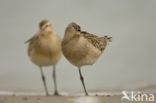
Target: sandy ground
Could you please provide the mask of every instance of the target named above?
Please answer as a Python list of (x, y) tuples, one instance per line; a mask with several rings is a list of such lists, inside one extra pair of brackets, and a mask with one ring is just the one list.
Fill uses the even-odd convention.
[(1, 94), (0, 99), (0, 103), (156, 103), (156, 101), (152, 102), (132, 102), (125, 100), (121, 101), (121, 97), (122, 97), (121, 95), (107, 96), (86, 96), (88, 97), (84, 96), (47, 96), (49, 97), (43, 96), (2, 96)]

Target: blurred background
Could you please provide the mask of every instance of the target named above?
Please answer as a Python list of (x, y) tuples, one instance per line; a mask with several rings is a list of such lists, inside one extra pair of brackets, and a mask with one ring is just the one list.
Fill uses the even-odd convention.
[[(27, 44), (24, 44), (25, 41), (35, 34), (38, 30), (38, 24), (42, 19), (46, 19), (50, 20), (53, 25), (60, 36), (63, 37), (65, 28), (69, 22), (75, 22), (79, 24), (83, 30), (89, 31), (90, 33), (94, 33), (100, 36), (109, 35), (113, 37), (113, 41), (109, 44), (103, 54), (96, 63), (92, 66), (86, 66), (81, 69), (83, 73), (88, 91), (92, 92), (111, 91), (142, 88), (155, 88), (156, 84), (156, 14), (156, 0), (117, 0), (119, 1), (111, 0), (43, 0), (0, 0), (0, 91), (5, 91), (18, 93), (19, 92), (36, 93), (40, 93), (44, 92), (43, 85), (40, 76), (40, 72), (37, 66), (32, 63), (27, 55)], [(83, 90), (79, 77), (78, 71), (76, 67), (71, 64), (63, 57), (57, 66), (57, 76), (59, 91), (62, 92), (67, 92), (71, 93), (76, 92), (83, 92)], [(52, 66), (44, 69), (48, 85), (49, 91), (53, 93)]]

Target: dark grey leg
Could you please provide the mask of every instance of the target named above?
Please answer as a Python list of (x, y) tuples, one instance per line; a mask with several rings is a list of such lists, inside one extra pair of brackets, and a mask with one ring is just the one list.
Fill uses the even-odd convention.
[(54, 86), (54, 95), (59, 95), (58, 92), (57, 88), (56, 75), (56, 68), (54, 64), (53, 66), (53, 74), (52, 72), (53, 76)]
[(80, 67), (79, 69), (78, 67), (79, 71), (80, 79), (82, 83), (85, 93), (86, 96), (88, 96), (88, 94), (85, 86), (84, 79), (82, 75)]
[(45, 77), (43, 73), (42, 67), (40, 67), (41, 76), (45, 90), (46, 96), (49, 96), (47, 87)]

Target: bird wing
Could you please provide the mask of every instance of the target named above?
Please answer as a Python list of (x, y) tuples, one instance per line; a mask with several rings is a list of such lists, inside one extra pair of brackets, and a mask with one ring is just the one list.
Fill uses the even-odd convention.
[(27, 43), (31, 42), (39, 37), (39, 34), (37, 32), (35, 35), (26, 41), (24, 42)]
[(106, 40), (103, 40), (99, 37), (93, 34), (91, 34), (85, 31), (82, 31), (81, 33), (84, 37), (85, 38), (95, 47), (101, 51), (101, 52), (105, 49), (106, 45)]
[(32, 41), (38, 37), (36, 36), (34, 36), (32, 37), (26, 41), (24, 42), (27, 43), (28, 43)]

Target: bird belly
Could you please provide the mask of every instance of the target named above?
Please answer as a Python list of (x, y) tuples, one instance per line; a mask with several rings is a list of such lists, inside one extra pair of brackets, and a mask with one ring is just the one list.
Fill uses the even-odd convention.
[(66, 58), (74, 65), (78, 67), (80, 67), (86, 65), (91, 65), (95, 63), (98, 58), (101, 54), (101, 51), (100, 51), (96, 48), (91, 45), (87, 44), (89, 43), (85, 41), (85, 42), (82, 40), (78, 41), (80, 42), (75, 43), (73, 43), (77, 41), (75, 41), (70, 43), (65, 47), (63, 47), (63, 52)]
[(90, 46), (92, 47), (88, 46), (88, 43), (85, 47), (87, 51), (86, 55), (83, 57), (85, 58), (83, 58), (77, 63), (79, 66), (88, 65), (93, 65), (97, 60), (100, 56), (101, 55), (101, 51), (100, 51), (96, 48), (92, 46)]
[(48, 66), (53, 65), (57, 63), (61, 57), (61, 53), (56, 52), (58, 53), (54, 53), (52, 54), (54, 55), (50, 54), (45, 53), (47, 54), (40, 53), (34, 52), (36, 53), (31, 53), (31, 56), (30, 57), (32, 62), (37, 65), (40, 66)]
[(56, 38), (53, 37), (52, 39), (51, 35), (48, 39), (48, 37), (46, 38), (41, 38), (39, 42), (40, 43), (35, 43), (31, 45), (29, 45), (29, 54), (31, 61), (35, 64), (39, 66), (48, 66), (56, 64), (60, 59), (62, 55), (61, 48), (61, 41), (60, 41)]

